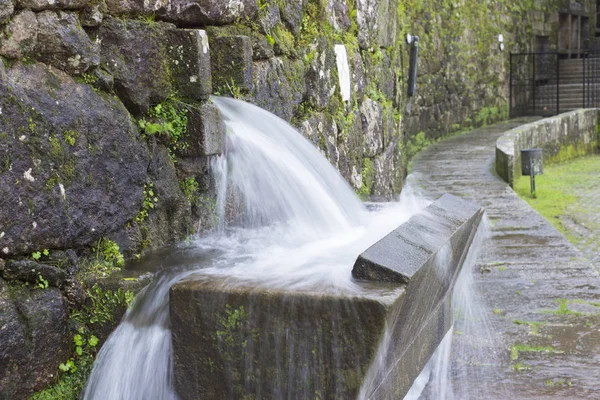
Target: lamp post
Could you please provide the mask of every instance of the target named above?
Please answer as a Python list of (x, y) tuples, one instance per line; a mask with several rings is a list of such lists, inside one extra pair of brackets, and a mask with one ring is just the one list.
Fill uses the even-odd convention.
[(406, 34), (406, 40), (407, 44), (411, 45), (410, 56), (409, 74), (408, 83), (408, 93), (407, 93), (409, 97), (414, 96), (416, 89), (417, 76), (418, 62), (418, 45), (419, 37)]

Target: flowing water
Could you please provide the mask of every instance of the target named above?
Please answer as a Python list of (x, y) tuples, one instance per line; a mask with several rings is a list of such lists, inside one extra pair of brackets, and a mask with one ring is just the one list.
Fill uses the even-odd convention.
[[(351, 270), (356, 256), (430, 203), (416, 194), (409, 180), (398, 202), (376, 205), (371, 211), (358, 199), (350, 187), (314, 146), (283, 120), (259, 108), (237, 100), (213, 98), (225, 118), (227, 132), (225, 153), (211, 161), (217, 192), (218, 230), (173, 249), (164, 258), (152, 260), (160, 266), (152, 284), (137, 295), (132, 306), (100, 351), (84, 393), (84, 399), (134, 400), (139, 399), (175, 399), (172, 383), (172, 348), (168, 304), (170, 286), (191, 275), (229, 276), (258, 285), (294, 290), (327, 290), (342, 293), (360, 293), (361, 287), (352, 281)], [(433, 360), (428, 370), (441, 368)]]

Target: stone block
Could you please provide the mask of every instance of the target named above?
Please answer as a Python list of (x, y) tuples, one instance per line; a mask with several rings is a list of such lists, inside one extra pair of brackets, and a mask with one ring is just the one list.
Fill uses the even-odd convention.
[(6, 280), (19, 280), (30, 283), (35, 285), (39, 280), (40, 276), (48, 281), (49, 286), (60, 288), (64, 283), (66, 278), (65, 272), (59, 268), (29, 260), (16, 261), (14, 260), (9, 260), (2, 268), (0, 265), (0, 275)]
[(188, 114), (188, 123), (187, 127), (188, 137), (188, 147), (184, 150), (177, 151), (182, 155), (188, 157), (196, 157), (202, 155), (217, 155), (223, 152), (225, 129), (225, 125), (221, 114), (218, 108), (212, 103), (205, 103), (197, 107), (191, 108)]
[(452, 253), (450, 261), (454, 264), (458, 264), (464, 254), (464, 250), (470, 245), (474, 231), (473, 226), (478, 224), (483, 212), (477, 204), (463, 200), (451, 195), (444, 195), (430, 206), (423, 212), (412, 218), (369, 248), (359, 256), (351, 274), (357, 279), (382, 282), (409, 283), (426, 263), (434, 262), (435, 256), (444, 245), (451, 244)]
[(162, 7), (156, 7), (156, 13), (164, 20), (172, 22), (179, 25), (192, 26), (221, 25), (229, 24), (241, 19), (253, 19), (256, 15), (258, 11), (258, 0), (162, 0)]
[(288, 121), (292, 119), (304, 97), (305, 89), (304, 75), (305, 69), (304, 63), (300, 60), (290, 60), (286, 58), (272, 58), (267, 61), (253, 63), (253, 96), (255, 104), (267, 110)]
[(8, 22), (14, 11), (14, 4), (12, 0), (0, 0), (0, 24), (4, 24), (4, 23)]
[(168, 61), (170, 66), (173, 86), (175, 87), (179, 96), (194, 100), (207, 100), (212, 91), (211, 62), (208, 36), (204, 30), (194, 29), (176, 29), (169, 32), (167, 46)]
[(56, 381), (56, 372), (60, 363), (65, 361), (71, 353), (72, 337), (68, 330), (68, 307), (66, 301), (57, 288), (49, 288), (42, 290), (33, 290), (23, 287), (12, 288), (9, 296), (8, 286), (0, 278), (0, 398), (7, 399), (27, 398), (33, 392), (41, 389), (52, 382)]
[(79, 23), (75, 13), (59, 11), (43, 11), (37, 15), (38, 26), (37, 41), (36, 47), (37, 59), (71, 74), (80, 74), (87, 71), (91, 67), (99, 65), (100, 59), (98, 42), (92, 42)]
[(142, 204), (149, 160), (147, 148), (126, 108), (111, 96), (96, 93), (89, 85), (77, 83), (66, 73), (40, 63), (28, 64), (16, 63), (7, 71), (8, 79), (0, 84), (0, 131), (6, 133), (0, 140), (0, 152), (3, 156), (3, 164), (11, 167), (0, 174), (0, 191), (5, 194), (0, 199), (0, 248), (4, 256), (27, 254), (40, 249), (77, 248), (96, 244), (99, 238), (117, 230), (137, 215)]
[(227, 90), (228, 86), (238, 88), (243, 91), (250, 92), (253, 86), (252, 81), (253, 76), (252, 71), (252, 44), (249, 37), (240, 35), (236, 36), (210, 37), (211, 62), (213, 74), (213, 84), (216, 90)]
[(381, 153), (383, 150), (383, 137), (384, 133), (383, 114), (383, 106), (378, 102), (374, 101), (366, 97), (360, 107), (360, 113), (364, 138), (364, 154), (371, 157)]
[(167, 32), (174, 30), (174, 25), (157, 22), (153, 24), (148, 24), (141, 21), (124, 21), (113, 18), (106, 18), (98, 32), (98, 36), (101, 42), (101, 61), (104, 68), (114, 76), (114, 88), (120, 98), (129, 110), (136, 115), (147, 113), (150, 104), (157, 104), (166, 98), (172, 90), (169, 63), (167, 62), (165, 45)]
[(301, 28), (301, 22), (304, 10), (308, 3), (308, 0), (281, 0), (279, 3), (279, 7), (281, 18), (290, 31), (295, 35), (299, 35)]
[(106, 12), (106, 7), (105, 3), (101, 3), (97, 4), (92, 4), (85, 7), (80, 13), (80, 17), (81, 25), (85, 27), (94, 28), (100, 26), (103, 20), (104, 16)]
[(27, 8), (37, 12), (37, 11), (50, 10), (75, 9), (82, 8), (88, 4), (88, 0), (18, 0), (16, 1), (18, 8)]
[[(173, 286), (170, 293), (170, 312), (172, 328), (175, 388), (181, 399), (214, 398), (281, 398), (292, 392), (297, 399), (328, 398), (369, 398), (380, 399), (403, 398), (452, 324), (451, 295), (455, 278), (460, 270), (483, 213), (480, 207), (447, 194), (361, 255), (354, 266), (360, 278), (370, 278), (370, 282), (358, 281), (354, 291), (269, 288), (251, 280), (222, 276), (191, 276)], [(413, 232), (408, 244), (397, 232)]]
[(0, 55), (13, 59), (20, 59), (28, 56), (32, 54), (36, 46), (38, 33), (38, 22), (35, 13), (29, 10), (24, 10), (18, 14), (10, 21), (5, 30), (0, 36)]
[(338, 87), (337, 70), (336, 55), (333, 47), (324, 39), (320, 39), (318, 43), (312, 60), (306, 75), (307, 100), (313, 105), (318, 108), (325, 108), (328, 104), (331, 97), (335, 94)]
[(379, 47), (388, 47), (392, 46), (396, 38), (397, 19), (388, 17), (391, 15), (395, 15), (396, 11), (397, 0), (357, 0), (356, 4), (357, 16), (359, 46), (363, 49), (367, 49)]

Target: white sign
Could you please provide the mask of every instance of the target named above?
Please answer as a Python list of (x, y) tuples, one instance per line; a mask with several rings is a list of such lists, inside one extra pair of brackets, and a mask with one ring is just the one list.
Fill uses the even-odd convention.
[(347, 53), (345, 45), (339, 44), (335, 45), (336, 60), (339, 79), (340, 90), (343, 101), (349, 101), (351, 97), (351, 87), (349, 66), (347, 57)]

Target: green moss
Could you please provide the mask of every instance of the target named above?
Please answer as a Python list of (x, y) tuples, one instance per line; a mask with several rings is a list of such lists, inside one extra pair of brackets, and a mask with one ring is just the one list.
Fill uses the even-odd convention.
[(556, 302), (558, 302), (559, 306), (560, 307), (556, 310), (542, 310), (542, 313), (546, 314), (561, 315), (584, 315), (584, 313), (579, 312), (569, 309), (567, 303), (570, 302), (566, 299), (557, 299)]
[(424, 132), (419, 132), (418, 134), (411, 138), (405, 146), (402, 156), (403, 165), (409, 165), (416, 154), (433, 143), (433, 140), (426, 137)]
[(374, 164), (372, 160), (366, 157), (363, 161), (363, 165), (361, 171), (362, 185), (357, 194), (364, 200), (367, 200), (370, 195), (372, 191), (375, 178), (375, 173)]
[(271, 33), (275, 45), (278, 46), (281, 51), (284, 55), (290, 55), (294, 54), (295, 50), (295, 39), (293, 34), (288, 30), (285, 27), (282, 23), (276, 24)]
[(588, 144), (581, 143), (573, 144), (561, 147), (556, 155), (549, 157), (544, 161), (548, 165), (561, 163), (577, 158), (591, 154), (593, 154), (598, 147), (598, 142), (595, 141)]
[(196, 203), (199, 193), (199, 186), (197, 181), (195, 177), (190, 177), (181, 181), (180, 182), (180, 186), (189, 203), (192, 204)]
[(522, 344), (516, 344), (510, 347), (510, 357), (513, 362), (518, 359), (521, 353), (550, 353), (548, 354), (557, 353), (562, 353), (551, 346), (534, 346)]
[(66, 143), (70, 146), (74, 146), (76, 141), (79, 137), (79, 133), (73, 130), (68, 130), (63, 133), (63, 136)]
[(512, 322), (518, 325), (525, 325), (529, 327), (530, 329), (529, 333), (534, 336), (540, 336), (539, 329), (545, 325), (546, 325), (546, 322), (533, 322), (518, 320), (516, 319)]

